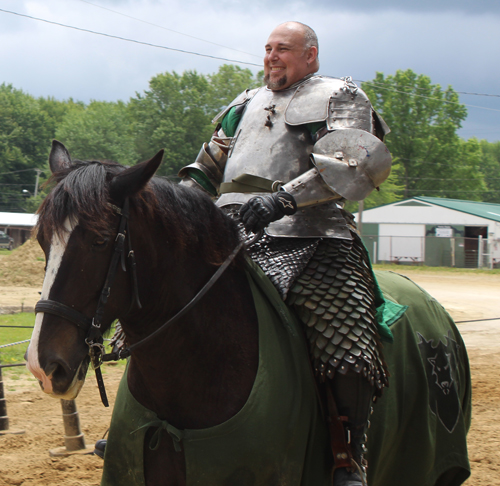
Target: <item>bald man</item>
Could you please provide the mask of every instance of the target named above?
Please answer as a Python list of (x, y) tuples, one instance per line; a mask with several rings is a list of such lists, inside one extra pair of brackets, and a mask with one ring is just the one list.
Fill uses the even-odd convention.
[(265, 87), (245, 91), (214, 119), (218, 124), (210, 143), (203, 146), (195, 162), (179, 171), (184, 183), (201, 189), (217, 199), (216, 203), (239, 221), (246, 237), (256, 237), (248, 252), (269, 277), (287, 303), (299, 316), (310, 344), (310, 354), (320, 389), (333, 423), (342, 425), (331, 430), (335, 486), (361, 486), (366, 484), (364, 451), (365, 435), (372, 404), (387, 384), (387, 372), (380, 348), (380, 337), (390, 341), (392, 336), (387, 326), (377, 320), (377, 310), (383, 303), (366, 251), (354, 227), (349, 213), (343, 210), (344, 200), (362, 200), (385, 180), (390, 172), (391, 157), (382, 140), (389, 128), (373, 109), (367, 97), (349, 78), (336, 79), (315, 75), (319, 68), (317, 36), (311, 28), (298, 22), (287, 22), (276, 27), (267, 40), (264, 59)]

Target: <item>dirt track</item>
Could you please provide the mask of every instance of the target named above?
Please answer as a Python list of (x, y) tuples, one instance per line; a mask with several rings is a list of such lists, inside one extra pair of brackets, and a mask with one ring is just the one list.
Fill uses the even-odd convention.
[[(60, 401), (43, 396), (34, 380), (27, 375), (18, 380), (13, 380), (13, 372), (8, 371), (4, 376), (11, 430), (25, 428), (26, 434), (0, 436), (0, 485), (45, 486), (83, 486), (98, 485), (101, 473), (102, 461), (97, 456), (85, 455), (51, 458), (48, 450), (64, 446)], [(468, 349), (473, 377), (473, 421), (469, 439), (469, 450), (473, 476), (466, 482), (466, 486), (500, 486), (500, 345), (500, 320), (459, 325)], [(456, 321), (485, 318), (500, 317), (500, 275), (454, 274), (423, 273), (402, 266), (399, 273), (405, 273), (442, 303)], [(89, 377), (77, 402), (83, 431), (88, 445), (92, 444), (103, 435), (107, 428), (111, 412), (100, 404), (98, 392), (93, 377)], [(0, 308), (7, 306), (33, 306), (37, 299), (39, 287), (0, 287)], [(124, 368), (108, 366), (105, 371), (105, 379), (112, 406), (118, 381)]]

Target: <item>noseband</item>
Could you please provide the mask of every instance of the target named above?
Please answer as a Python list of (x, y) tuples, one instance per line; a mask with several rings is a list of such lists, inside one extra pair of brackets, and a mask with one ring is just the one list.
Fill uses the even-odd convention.
[(120, 221), (112, 255), (105, 282), (101, 292), (94, 317), (90, 318), (69, 306), (53, 300), (39, 300), (35, 307), (35, 313), (43, 312), (58, 316), (69, 321), (87, 333), (85, 341), (89, 348), (89, 353), (91, 364), (95, 371), (98, 386), (102, 402), (107, 408), (109, 404), (100, 367), (103, 361), (110, 361), (127, 358), (132, 350), (146, 343), (170, 326), (195, 306), (198, 302), (215, 283), (234, 259), (246, 242), (241, 241), (209, 280), (193, 298), (181, 310), (148, 336), (117, 353), (106, 354), (103, 343), (102, 326), (102, 320), (105, 306), (108, 300), (115, 277), (119, 260), (125, 273), (127, 269), (125, 258), (125, 241), (127, 237), (129, 251), (127, 256), (130, 262), (132, 284), (134, 297), (131, 303), (131, 309), (135, 301), (139, 308), (143, 308), (139, 299), (135, 257), (131, 244), (129, 225), (129, 199), (126, 198), (122, 208), (110, 204), (114, 211), (120, 215)]

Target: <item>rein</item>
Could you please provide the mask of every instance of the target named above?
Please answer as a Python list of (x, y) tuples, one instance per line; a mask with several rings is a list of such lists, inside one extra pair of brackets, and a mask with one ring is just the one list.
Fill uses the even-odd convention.
[(101, 328), (104, 309), (109, 297), (120, 259), (123, 271), (127, 271), (125, 256), (125, 239), (127, 238), (129, 250), (128, 257), (130, 261), (133, 296), (131, 308), (135, 301), (138, 307), (142, 308), (139, 298), (135, 256), (131, 243), (128, 221), (129, 217), (129, 199), (126, 198), (122, 208), (110, 204), (114, 211), (120, 215), (120, 221), (111, 259), (104, 285), (102, 289), (95, 313), (93, 318), (89, 318), (78, 311), (62, 303), (47, 299), (38, 301), (35, 307), (35, 313), (43, 312), (62, 317), (87, 332), (85, 341), (89, 348), (90, 363), (95, 371), (101, 399), (104, 406), (108, 408), (109, 404), (107, 397), (100, 367), (103, 362), (124, 359), (130, 356), (132, 351), (138, 347), (143, 345), (168, 328), (193, 308), (213, 286), (231, 263), (245, 244), (245, 241), (241, 241), (209, 280), (191, 300), (181, 310), (148, 336), (117, 353), (105, 353)]

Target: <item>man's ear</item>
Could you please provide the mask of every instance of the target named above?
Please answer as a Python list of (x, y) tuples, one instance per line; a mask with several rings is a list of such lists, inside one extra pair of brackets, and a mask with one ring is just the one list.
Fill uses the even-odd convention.
[(307, 60), (309, 64), (310, 64), (314, 63), (317, 59), (318, 55), (318, 50), (316, 46), (312, 46), (310, 47), (309, 47), (307, 55)]

